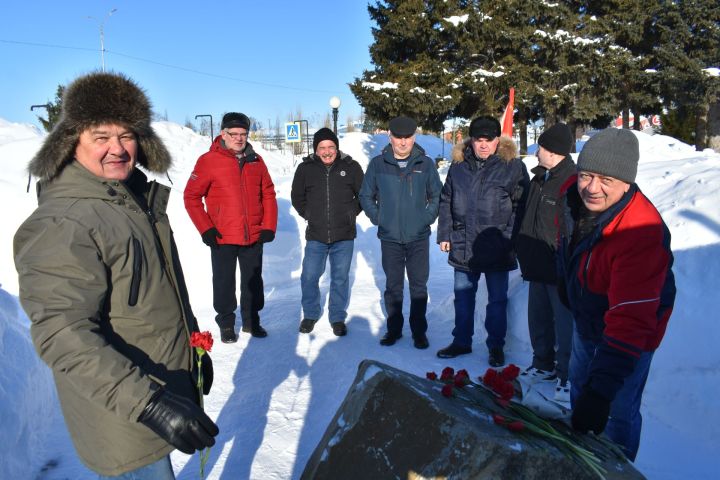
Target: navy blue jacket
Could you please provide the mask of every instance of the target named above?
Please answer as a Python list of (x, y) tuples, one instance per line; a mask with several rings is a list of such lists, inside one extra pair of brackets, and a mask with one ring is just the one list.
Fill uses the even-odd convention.
[(359, 195), (362, 208), (372, 223), (378, 226), (378, 239), (404, 244), (426, 238), (430, 235), (430, 227), (437, 218), (440, 192), (442, 185), (434, 163), (419, 145), (415, 144), (407, 161), (407, 165), (403, 170), (394, 157), (391, 145), (385, 147), (380, 155), (373, 158), (369, 163)]
[(509, 271), (518, 268), (512, 240), (522, 214), (529, 178), (526, 167), (516, 155), (517, 150), (512, 139), (501, 137), (496, 153), (486, 159), (483, 166), (477, 165), (469, 142), (456, 146), (453, 152), (453, 163), (450, 168), (440, 198), (440, 208), (436, 242), (450, 242), (449, 264), (458, 270), (477, 272)]

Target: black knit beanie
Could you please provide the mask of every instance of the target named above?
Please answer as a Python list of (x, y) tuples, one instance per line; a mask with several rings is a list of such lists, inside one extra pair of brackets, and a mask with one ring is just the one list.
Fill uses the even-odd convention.
[(579, 154), (577, 165), (578, 171), (587, 171), (618, 179), (628, 183), (634, 183), (636, 178), (639, 156), (639, 142), (634, 133), (626, 129), (608, 128), (596, 134), (588, 140)]
[(313, 152), (317, 151), (318, 144), (325, 140), (331, 140), (335, 145), (338, 150), (339, 148), (339, 141), (337, 136), (328, 128), (325, 127), (320, 129), (314, 134), (313, 139)]
[(574, 137), (569, 127), (563, 123), (557, 123), (544, 131), (538, 139), (538, 145), (553, 153), (566, 156), (571, 152), (574, 141)]

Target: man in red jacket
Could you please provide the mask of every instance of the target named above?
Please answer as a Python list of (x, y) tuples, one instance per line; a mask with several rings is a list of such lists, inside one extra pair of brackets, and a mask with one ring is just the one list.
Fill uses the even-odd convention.
[(569, 375), (571, 384), (572, 426), (582, 432), (604, 433), (622, 447), (629, 460), (634, 461), (639, 447), (642, 420), (640, 405), (652, 358), (664, 335), (674, 303), (676, 290), (672, 269), (673, 257), (670, 247), (670, 233), (656, 208), (642, 193), (635, 182), (639, 157), (639, 143), (636, 135), (628, 130), (609, 128), (596, 134), (585, 145), (578, 158), (578, 177), (563, 199), (565, 212), (561, 229), (559, 257), (561, 287), (575, 320)]
[(249, 118), (241, 113), (231, 112), (224, 115), (221, 124), (221, 133), (214, 141), (208, 152), (199, 158), (187, 184), (184, 194), (185, 207), (191, 219), (201, 234), (203, 242), (210, 247), (213, 275), (213, 304), (217, 313), (216, 318), (224, 344), (238, 341), (235, 331), (236, 287), (236, 263), (240, 264), (240, 308), (242, 320), (242, 331), (259, 338), (267, 336), (267, 332), (260, 324), (259, 312), (264, 306), (262, 271), (263, 244), (274, 240), (277, 223), (277, 206), (273, 182), (263, 160), (247, 141), (250, 124)]

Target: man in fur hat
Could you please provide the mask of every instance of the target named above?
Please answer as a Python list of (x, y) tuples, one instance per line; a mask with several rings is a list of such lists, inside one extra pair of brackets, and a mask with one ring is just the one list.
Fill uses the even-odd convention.
[(215, 318), (220, 330), (222, 343), (233, 343), (237, 341), (235, 329), (237, 301), (236, 292), (236, 272), (238, 263), (240, 268), (240, 309), (243, 331), (257, 338), (267, 337), (267, 332), (260, 324), (259, 312), (264, 306), (264, 288), (262, 276), (263, 244), (274, 240), (278, 213), (274, 186), (265, 162), (248, 141), (251, 120), (244, 113), (230, 112), (223, 116), (220, 135), (216, 137), (208, 152), (199, 157), (185, 188), (184, 196), (185, 208), (205, 243), (210, 248), (213, 277), (213, 304), (217, 314)]
[(212, 446), (219, 429), (201, 409), (201, 394), (208, 394), (212, 381), (212, 365), (207, 354), (202, 358), (203, 392), (196, 390), (197, 357), (190, 345), (190, 334), (198, 329), (188, 296), (166, 210), (170, 189), (150, 180), (136, 165), (161, 174), (171, 167), (170, 155), (150, 125), (151, 107), (148, 98), (132, 80), (118, 73), (93, 73), (76, 79), (66, 90), (60, 120), (29, 165), (30, 173), (38, 177), (38, 207), (19, 228), (14, 239), (15, 264), (19, 274), (20, 300), (32, 323), (31, 335), (38, 354), (52, 369), (65, 421), (78, 454), (85, 465), (102, 476), (115, 477), (131, 473), (135, 479), (174, 479), (169, 453), (176, 448), (188, 454)]
[(441, 193), (437, 237), (441, 252), (449, 252), (449, 264), (454, 267), (455, 321), (452, 343), (436, 353), (439, 358), (451, 358), (471, 352), (474, 323), (475, 299), (480, 277), (484, 272), (488, 295), (485, 322), (490, 365), (496, 367), (504, 364), (504, 345), (507, 326), (507, 298), (509, 271), (518, 268), (512, 244), (512, 237), (520, 220), (529, 179), (526, 167), (516, 155), (517, 151), (512, 138), (500, 137), (501, 129), (497, 118), (482, 116), (472, 120), (469, 130), (470, 140), (453, 148), (453, 160)]

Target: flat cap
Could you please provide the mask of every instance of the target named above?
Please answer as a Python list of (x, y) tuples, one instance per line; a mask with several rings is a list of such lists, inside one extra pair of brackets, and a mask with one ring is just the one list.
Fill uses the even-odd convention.
[(403, 137), (410, 136), (416, 133), (417, 126), (417, 122), (413, 119), (405, 116), (399, 116), (390, 120), (389, 125), (389, 129), (393, 136), (398, 137)]

